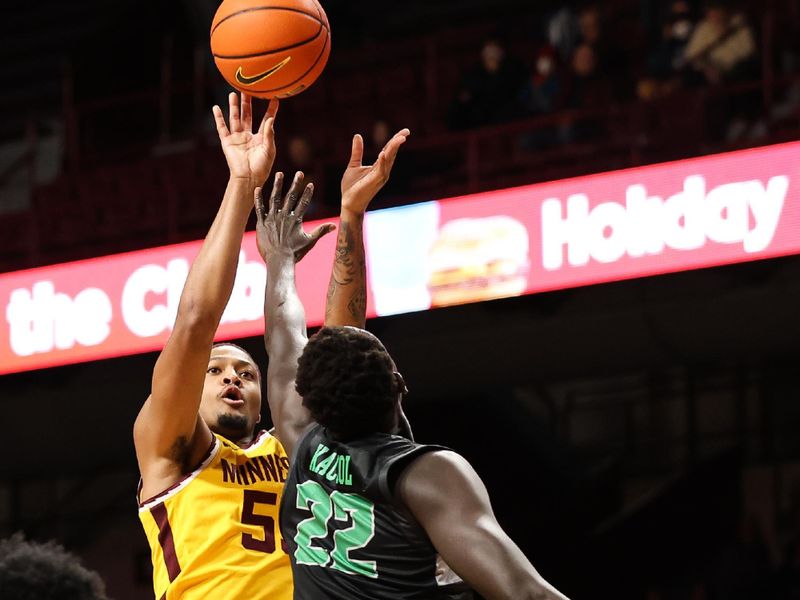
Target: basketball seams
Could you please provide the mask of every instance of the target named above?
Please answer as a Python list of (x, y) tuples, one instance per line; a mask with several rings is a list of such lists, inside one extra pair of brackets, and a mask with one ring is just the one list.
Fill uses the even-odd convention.
[[(223, 0), (218, 13), (226, 13), (232, 8), (236, 11), (226, 15), (212, 25), (211, 32), (212, 55), (222, 75), (235, 89), (264, 98), (286, 98), (301, 92), (313, 83), (321, 74), (331, 49), (331, 33), (325, 12), (318, 0), (284, 0), (280, 2), (245, 0)], [(300, 62), (283, 76), (262, 83), (275, 86), (268, 89), (257, 89), (258, 82), (269, 77), (275, 69), (264, 71), (263, 76), (239, 77), (244, 65), (265, 66), (272, 59), (278, 60), (289, 55), (279, 66), (282, 66), (294, 56)], [(239, 39), (240, 26), (249, 31), (257, 25), (264, 28), (264, 36)], [(249, 50), (254, 53), (228, 55), (227, 51), (240, 52)], [(266, 11), (283, 11), (290, 14), (273, 13), (245, 14)], [(282, 43), (287, 44), (276, 48), (264, 48), (269, 42), (278, 46)], [(306, 39), (295, 42), (302, 32), (306, 33)], [(320, 49), (315, 59), (313, 53), (319, 44)], [(304, 72), (297, 77), (298, 70), (304, 68)], [(214, 53), (215, 49), (227, 53), (223, 54)], [(236, 78), (232, 75), (238, 64)], [(227, 20), (232, 20), (227, 25), (222, 26)], [(315, 32), (312, 23), (318, 26)], [(288, 83), (281, 83), (293, 77)], [(279, 30), (273, 29), (282, 24)]]
[[(317, 18), (319, 19), (320, 23), (324, 23), (323, 19), (323, 15), (321, 6), (319, 2), (315, 0), (314, 3), (318, 16)], [(328, 32), (330, 36), (330, 31), (328, 31)]]
[(329, 29), (322, 19), (318, 8), (316, 15), (296, 8), (265, 6), (267, 7), (253, 7), (241, 10), (226, 16), (213, 26), (209, 35), (212, 37), (217, 28), (224, 22), (238, 15), (250, 12), (268, 10), (279, 10), (301, 14), (306, 16), (318, 22), (324, 29)]
[(319, 54), (309, 69), (294, 80), (286, 84), (276, 88), (264, 89), (254, 89), (248, 90), (248, 93), (256, 93), (260, 94), (273, 92), (290, 88), (306, 77), (309, 73), (315, 69), (324, 55), (327, 48), (330, 42), (330, 35), (327, 34), (321, 50)]
[(324, 27), (320, 22), (320, 27), (314, 35), (306, 39), (291, 45), (253, 54), (241, 55), (228, 55), (212, 54), (213, 58), (230, 59), (236, 59), (253, 58), (281, 52), (295, 48), (313, 42), (317, 39), (324, 28)]
[(330, 40), (330, 34), (326, 32), (327, 34), (321, 50), (318, 56), (309, 69), (300, 76), (291, 82), (278, 88), (263, 90), (254, 89), (253, 92), (258, 93), (268, 93), (284, 89), (289, 88), (305, 78), (309, 73), (315, 69), (328, 47)]

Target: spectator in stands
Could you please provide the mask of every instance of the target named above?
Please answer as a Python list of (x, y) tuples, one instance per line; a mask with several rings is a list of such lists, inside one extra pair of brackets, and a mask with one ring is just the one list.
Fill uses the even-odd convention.
[(723, 82), (740, 81), (753, 77), (757, 73), (756, 48), (753, 31), (742, 13), (732, 11), (723, 0), (709, 0), (706, 4), (705, 16), (692, 32), (685, 49), (685, 61), (691, 72), (698, 74), (701, 80), (714, 84)]
[[(546, 44), (539, 49), (535, 55), (533, 72), (522, 92), (521, 99), (521, 104), (527, 115), (538, 116), (549, 114), (561, 108), (563, 82), (557, 52), (553, 46)], [(555, 145), (558, 141), (558, 127), (544, 125), (522, 136), (519, 141), (521, 147), (527, 150), (538, 150)]]
[[(685, 49), (686, 72), (689, 83), (721, 84), (743, 81), (756, 78), (758, 74), (757, 53), (753, 31), (742, 13), (731, 10), (726, 3), (719, 0), (709, 0), (706, 5), (705, 17), (696, 26)], [(711, 137), (718, 140), (723, 138), (732, 142), (745, 134), (750, 124), (758, 118), (761, 108), (759, 95), (757, 91), (732, 92), (716, 98), (708, 108), (707, 119)]]
[(596, 48), (601, 43), (602, 31), (600, 12), (596, 6), (590, 5), (576, 13), (571, 6), (567, 5), (557, 11), (549, 17), (546, 27), (547, 36), (549, 43), (555, 50), (561, 61), (565, 63), (569, 62), (579, 44), (587, 44)]
[(690, 3), (686, 0), (677, 0), (670, 3), (669, 11), (664, 20), (662, 26), (661, 36), (656, 46), (652, 51), (648, 59), (648, 71), (649, 75), (661, 80), (667, 80), (676, 76), (683, 67), (685, 50), (695, 26), (695, 17)]
[(540, 48), (536, 54), (533, 72), (522, 92), (522, 104), (528, 114), (533, 115), (547, 114), (559, 108), (558, 104), (561, 98), (562, 81), (555, 48), (548, 44)]
[(601, 43), (602, 30), (601, 25), (601, 18), (599, 10), (596, 6), (588, 6), (579, 13), (577, 19), (580, 41), (581, 43), (596, 47)]
[(481, 51), (480, 64), (466, 73), (463, 77), (450, 113), (450, 126), (455, 129), (465, 129), (495, 123), (504, 122), (519, 117), (522, 112), (519, 102), (520, 93), (525, 83), (526, 76), (525, 69), (519, 61), (507, 56), (505, 51), (498, 41), (492, 40), (485, 43)]
[(684, 60), (685, 48), (694, 29), (696, 20), (690, 3), (686, 0), (676, 0), (671, 2), (668, 11), (661, 24), (661, 30), (658, 40), (648, 56), (646, 68), (646, 75), (637, 81), (636, 90), (636, 96), (643, 102), (651, 102), (667, 96), (682, 86), (682, 79), (681, 74), (684, 67)]
[(564, 2), (560, 8), (548, 16), (546, 20), (545, 29), (548, 42), (555, 49), (560, 61), (564, 63), (568, 62), (576, 46), (580, 41), (580, 34), (578, 20), (571, 2)]
[[(625, 90), (631, 88), (629, 69), (631, 49), (627, 46), (627, 42), (607, 31), (604, 21), (604, 15), (601, 11), (599, 5), (591, 4), (582, 9), (577, 16), (577, 20), (579, 35), (579, 42), (569, 59), (574, 60), (576, 51), (583, 46), (588, 46), (592, 49), (596, 71), (600, 73), (608, 83), (606, 87), (610, 90)], [(614, 13), (612, 13), (609, 22), (614, 21)], [(605, 11), (610, 10), (605, 6)]]
[(571, 61), (571, 68), (565, 81), (564, 96), (564, 105), (569, 108), (580, 109), (590, 109), (601, 108), (609, 105), (612, 99), (612, 92), (607, 78), (598, 70), (598, 60), (594, 48), (587, 44), (582, 44), (576, 48)]
[(43, 544), (26, 541), (21, 534), (17, 534), (0, 542), (0, 598), (6, 600), (107, 600), (104, 584), (98, 574), (83, 567), (77, 557), (69, 553), (53, 541)]
[[(609, 106), (613, 98), (610, 80), (598, 70), (598, 63), (594, 48), (587, 44), (582, 44), (576, 48), (573, 55), (570, 69), (565, 80), (562, 104), (566, 108), (590, 111), (599, 110)], [(596, 119), (579, 119), (562, 128), (561, 138), (564, 143), (596, 137), (600, 132), (596, 125)]]

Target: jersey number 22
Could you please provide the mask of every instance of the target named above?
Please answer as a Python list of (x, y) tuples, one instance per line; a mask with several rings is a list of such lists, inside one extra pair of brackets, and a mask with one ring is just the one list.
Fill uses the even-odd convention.
[[(358, 495), (334, 491), (330, 494), (316, 481), (307, 481), (297, 486), (297, 497), (296, 508), (311, 512), (312, 516), (300, 522), (294, 540), (297, 546), (295, 557), (297, 564), (332, 568), (349, 574), (366, 576), (372, 578), (378, 578), (376, 561), (352, 559), (349, 552), (365, 547), (375, 535), (374, 504)], [(313, 540), (329, 537), (328, 527), (331, 517), (338, 521), (352, 520), (352, 525), (344, 529), (336, 529), (333, 533), (333, 551), (312, 545)]]

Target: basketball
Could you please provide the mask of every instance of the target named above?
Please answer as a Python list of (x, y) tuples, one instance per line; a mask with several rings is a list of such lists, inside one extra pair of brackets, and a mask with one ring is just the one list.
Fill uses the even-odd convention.
[(223, 77), (237, 90), (261, 98), (286, 98), (297, 94), (310, 87), (323, 71), (330, 53), (330, 28), (326, 14), (317, 0), (224, 0), (218, 8), (212, 23), (210, 42), (215, 62)]

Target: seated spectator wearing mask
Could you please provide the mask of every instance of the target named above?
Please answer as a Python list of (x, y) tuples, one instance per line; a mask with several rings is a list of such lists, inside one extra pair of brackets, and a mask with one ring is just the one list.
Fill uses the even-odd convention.
[[(546, 44), (539, 49), (535, 56), (534, 69), (521, 95), (521, 104), (528, 116), (540, 116), (553, 113), (561, 109), (561, 104), (563, 100), (563, 75), (559, 64), (557, 51), (553, 46)], [(521, 136), (519, 143), (523, 149), (533, 151), (549, 147), (558, 143), (558, 128), (553, 125), (543, 125)]]
[(522, 94), (522, 103), (529, 115), (536, 115), (547, 114), (559, 109), (559, 102), (561, 95), (562, 82), (555, 49), (549, 45), (545, 45), (536, 52), (534, 70)]

